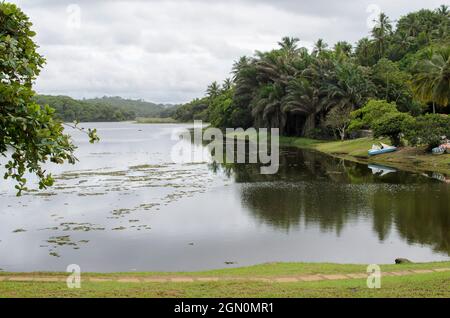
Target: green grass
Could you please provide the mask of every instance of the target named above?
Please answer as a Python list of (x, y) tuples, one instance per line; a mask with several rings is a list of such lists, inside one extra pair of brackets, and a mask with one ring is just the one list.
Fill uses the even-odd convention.
[(308, 138), (292, 137), (280, 136), (280, 144), (287, 146), (299, 147), (300, 148), (310, 148), (315, 149), (316, 146), (322, 143), (324, 143), (324, 141), (317, 140)]
[(366, 163), (377, 163), (399, 168), (403, 170), (425, 172), (431, 171), (446, 174), (450, 174), (450, 154), (438, 155), (433, 155), (425, 151), (425, 148), (404, 147), (395, 152), (380, 155), (371, 157), (368, 156), (368, 151), (374, 143), (381, 142), (386, 144), (390, 144), (387, 139), (381, 139), (363, 138), (341, 141), (333, 141), (325, 142), (312, 139), (295, 137), (281, 137), (279, 142), (283, 145), (303, 148), (312, 149), (338, 157), (354, 161)]
[(369, 158), (368, 154), (368, 150), (371, 149), (374, 143), (381, 142), (387, 144), (391, 143), (386, 139), (380, 139), (374, 140), (371, 138), (360, 138), (358, 139), (349, 140), (343, 141), (336, 141), (317, 144), (315, 148), (320, 151), (328, 153), (339, 154), (343, 154), (359, 158)]
[(450, 297), (450, 275), (446, 273), (431, 273), (429, 274), (419, 274), (411, 276), (383, 277), (380, 289), (367, 289), (366, 279), (358, 279), (335, 281), (302, 282), (288, 283), (271, 283), (247, 281), (228, 281), (181, 283), (129, 283), (107, 282), (82, 282), (81, 289), (67, 289), (65, 282), (0, 282), (0, 297), (166, 297), (170, 298), (193, 297), (222, 297), (237, 298), (262, 297), (358, 297)]
[[(82, 273), (87, 277), (120, 277), (133, 276), (160, 277), (177, 275), (185, 277), (207, 277), (211, 276), (220, 277), (248, 277), (252, 276), (265, 277), (289, 275), (328, 274), (351, 273), (366, 272), (367, 264), (346, 264), (324, 263), (315, 263), (281, 262), (279, 263), (268, 263), (245, 267), (222, 269), (194, 272), (126, 272), (104, 273)], [(450, 261), (448, 262), (412, 263), (408, 264), (390, 264), (380, 265), (383, 271), (393, 271), (417, 269), (425, 269), (446, 268), (450, 268)], [(60, 272), (34, 272), (33, 275), (38, 275), (47, 276), (51, 275), (60, 276), (64, 276), (68, 273)], [(20, 276), (29, 275), (29, 273), (0, 272), (0, 277), (13, 275)]]
[(178, 121), (172, 118), (149, 118), (139, 117), (137, 118), (136, 119), (136, 123), (143, 124), (165, 124), (178, 123)]
[[(139, 276), (154, 277), (175, 276), (240, 278), (240, 281), (225, 280), (214, 282), (201, 282), (179, 283), (167, 282), (161, 283), (145, 282), (135, 283), (113, 282), (96, 282), (82, 281), (82, 289), (67, 289), (65, 282), (28, 282), (0, 281), (0, 297), (232, 297), (236, 298), (243, 297), (450, 297), (450, 272), (436, 272), (425, 274), (415, 274), (407, 276), (390, 276), (382, 277), (381, 288), (376, 290), (367, 288), (366, 279), (355, 279), (328, 281), (281, 283), (252, 281), (251, 278), (260, 277), (276, 277), (313, 274), (366, 273), (366, 265), (350, 264), (310, 263), (269, 263), (249, 267), (215, 270), (191, 273), (112, 273), (108, 274), (90, 273), (83, 273), (81, 278), (92, 277), (98, 278)], [(434, 263), (420, 263), (396, 265), (381, 265), (382, 272), (418, 269), (432, 269), (450, 267), (450, 262), (436, 262)], [(68, 273), (31, 273), (35, 276), (44, 275), (66, 276)], [(16, 273), (0, 273), (0, 275), (12, 275), (23, 276), (32, 274)]]

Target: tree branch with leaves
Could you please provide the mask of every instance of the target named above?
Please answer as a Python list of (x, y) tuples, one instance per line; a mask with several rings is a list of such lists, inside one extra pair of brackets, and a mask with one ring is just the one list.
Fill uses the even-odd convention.
[[(26, 188), (25, 173), (35, 174), (39, 179), (39, 188), (43, 189), (54, 184), (54, 178), (42, 167), (47, 161), (59, 164), (66, 162), (73, 164), (77, 161), (74, 152), (76, 147), (72, 142), (69, 135), (65, 134), (63, 123), (55, 119), (54, 110), (47, 105), (42, 107), (33, 101), (34, 93), (32, 86), (46, 60), (36, 51), (38, 47), (32, 38), (36, 35), (31, 29), (32, 24), (27, 16), (14, 4), (0, 2), (0, 9), (0, 148), (0, 154), (6, 158), (4, 179), (11, 178), (17, 181), (15, 187), (19, 196)], [(96, 130), (89, 130), (90, 142), (98, 141)]]

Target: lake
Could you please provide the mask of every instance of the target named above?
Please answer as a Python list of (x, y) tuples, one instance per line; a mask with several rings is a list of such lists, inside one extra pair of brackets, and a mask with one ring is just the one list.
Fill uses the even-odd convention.
[(76, 154), (79, 160), (76, 165), (48, 165), (56, 180), (55, 186), (44, 191), (32, 191), (16, 198), (12, 181), (2, 180), (0, 190), (0, 268), (5, 271), (65, 271), (68, 264), (78, 264), (82, 271), (108, 272), (117, 271), (189, 271), (243, 266), (276, 261), (292, 262), (391, 263), (398, 257), (408, 258), (416, 262), (450, 260), (450, 186), (431, 174), (416, 174), (385, 167), (364, 165), (338, 159), (312, 151), (289, 148), (281, 148), (279, 173), (272, 175), (261, 175), (257, 164), (222, 165), (209, 162), (186, 164), (173, 163), (170, 158), (171, 147), (177, 142), (171, 139), (172, 129), (190, 126), (180, 124), (86, 123), (82, 127), (97, 127), (101, 142), (93, 145), (88, 143), (88, 137), (77, 131), (70, 131), (78, 147)]

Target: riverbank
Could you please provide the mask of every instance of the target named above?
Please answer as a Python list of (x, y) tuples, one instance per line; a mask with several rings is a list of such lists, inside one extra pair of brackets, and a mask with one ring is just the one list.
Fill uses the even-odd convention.
[(450, 276), (450, 262), (437, 262), (397, 265), (381, 265), (381, 289), (371, 289), (367, 287), (367, 265), (318, 263), (271, 263), (247, 267), (190, 273), (113, 273), (109, 274), (87, 273), (81, 275), (82, 284), (80, 289), (67, 289), (66, 284), (67, 273), (0, 273), (0, 297), (166, 297), (170, 298), (177, 297), (450, 297), (450, 289), (448, 283)]
[(389, 145), (389, 141), (385, 139), (375, 140), (371, 138), (364, 138), (342, 141), (323, 141), (298, 137), (280, 137), (280, 144), (283, 145), (316, 150), (333, 156), (357, 162), (368, 164), (379, 164), (414, 172), (438, 172), (450, 176), (450, 154), (438, 155), (433, 155), (426, 152), (424, 148), (404, 147), (395, 152), (369, 157), (367, 152), (372, 146), (376, 142), (380, 141)]
[(138, 117), (137, 119), (136, 117), (135, 123), (140, 124), (174, 124), (181, 123), (176, 120), (172, 118), (168, 117), (169, 118), (153, 117)]

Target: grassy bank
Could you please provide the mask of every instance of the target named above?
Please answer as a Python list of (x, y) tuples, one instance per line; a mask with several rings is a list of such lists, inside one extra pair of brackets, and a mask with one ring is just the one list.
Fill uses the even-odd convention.
[(361, 138), (352, 140), (324, 142), (312, 139), (295, 137), (281, 137), (279, 142), (283, 145), (294, 146), (296, 147), (312, 149), (338, 157), (354, 161), (365, 163), (376, 163), (399, 168), (405, 170), (417, 172), (427, 172), (431, 171), (446, 174), (450, 174), (450, 154), (438, 155), (433, 155), (426, 152), (424, 148), (403, 147), (396, 152), (369, 157), (367, 151), (371, 148), (373, 143), (380, 141), (389, 145), (389, 141), (385, 139), (375, 140), (371, 138)]
[[(103, 274), (87, 273), (82, 275), (82, 289), (68, 289), (64, 281), (52, 282), (40, 282), (0, 281), (0, 297), (450, 297), (450, 272), (440, 272), (420, 273), (404, 276), (382, 276), (381, 289), (368, 289), (366, 283), (366, 278), (335, 280), (284, 282), (255, 281), (254, 278), (295, 277), (300, 275), (327, 274), (366, 273), (366, 265), (352, 265), (315, 263), (273, 263), (248, 267), (190, 273), (119, 273)], [(220, 281), (166, 282), (133, 282), (91, 281), (86, 278), (95, 278), (100, 280), (109, 277), (126, 278), (131, 276), (144, 278), (183, 277), (220, 277)], [(381, 265), (382, 273), (417, 270), (427, 270), (443, 268), (450, 268), (450, 262), (395, 265)], [(6, 276), (41, 275), (52, 275), (65, 277), (66, 273), (0, 273), (0, 280)]]
[(140, 118), (136, 118), (136, 123), (143, 124), (169, 124), (178, 123), (178, 121), (172, 118), (164, 118), (154, 117), (156, 118), (138, 117)]

